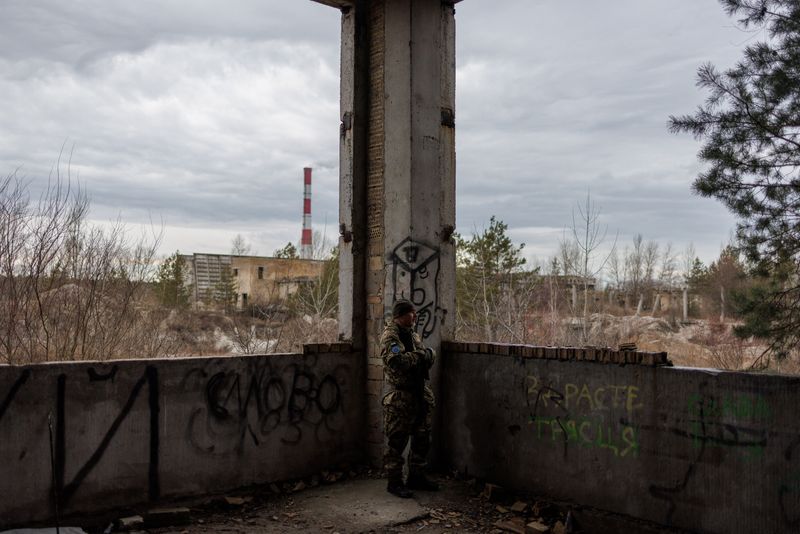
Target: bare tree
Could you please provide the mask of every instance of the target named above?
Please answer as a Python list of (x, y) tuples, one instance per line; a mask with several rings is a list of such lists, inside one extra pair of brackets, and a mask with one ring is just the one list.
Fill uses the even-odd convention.
[(81, 359), (104, 359), (135, 355), (136, 346), (131, 343), (141, 315), (136, 305), (151, 271), (150, 263), (159, 238), (130, 240), (120, 222), (107, 231), (87, 225), (86, 219), (89, 205), (86, 195), (59, 174), (60, 164), (38, 201), (32, 201), (28, 192), (28, 183), (13, 173), (0, 182), (0, 302), (3, 312), (0, 316), (0, 360), (10, 363)]
[(588, 190), (585, 200), (582, 204), (578, 203), (572, 214), (572, 242), (570, 246), (566, 245), (562, 248), (571, 248), (577, 256), (577, 268), (575, 272), (581, 282), (583, 291), (582, 334), (581, 342), (586, 342), (588, 337), (589, 305), (589, 287), (603, 271), (616, 246), (616, 236), (611, 247), (611, 251), (603, 255), (598, 256), (599, 249), (603, 244), (607, 235), (607, 227), (600, 224), (601, 209), (592, 200)]
[(233, 239), (231, 245), (231, 255), (238, 256), (244, 256), (252, 254), (252, 248), (251, 244), (247, 242), (241, 234), (237, 234)]

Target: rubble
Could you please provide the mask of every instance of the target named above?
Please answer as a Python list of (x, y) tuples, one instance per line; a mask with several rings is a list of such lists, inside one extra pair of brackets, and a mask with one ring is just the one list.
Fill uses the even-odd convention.
[(501, 520), (496, 522), (492, 525), (506, 532), (511, 532), (517, 534), (526, 534), (526, 526), (524, 520), (521, 518), (516, 517), (506, 520)]
[(520, 514), (524, 514), (528, 508), (528, 504), (522, 501), (517, 501), (511, 506), (510, 510), (515, 513)]
[(190, 509), (183, 507), (178, 507), (174, 508), (162, 508), (149, 510), (144, 516), (144, 524), (145, 528), (152, 528), (165, 527), (190, 524), (191, 520)]
[(525, 526), (524, 534), (545, 534), (550, 532), (550, 528), (545, 524), (541, 522), (537, 521), (532, 521)]
[(115, 528), (119, 530), (130, 530), (141, 527), (144, 522), (144, 518), (140, 515), (135, 515), (117, 519), (115, 522)]

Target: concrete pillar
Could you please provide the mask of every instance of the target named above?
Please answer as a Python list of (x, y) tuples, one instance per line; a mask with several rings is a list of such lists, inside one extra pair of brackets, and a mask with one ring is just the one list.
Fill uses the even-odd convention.
[[(455, 224), (455, 40), (453, 4), (439, 0), (355, 0), (351, 2), (323, 1), (342, 8), (340, 203), (340, 337), (364, 349), (367, 368), (367, 449), (372, 462), (379, 463), (383, 443), (381, 402), (384, 386), (378, 340), (394, 301), (403, 297), (415, 302), (419, 311), (418, 331), (427, 344), (439, 352), (441, 340), (453, 338), (455, 309), (455, 252), (452, 237)], [(439, 393), (439, 362), (430, 374), (435, 393)]]

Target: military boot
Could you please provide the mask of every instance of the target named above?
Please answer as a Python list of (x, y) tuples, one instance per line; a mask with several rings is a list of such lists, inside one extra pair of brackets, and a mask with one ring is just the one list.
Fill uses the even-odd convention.
[(425, 491), (437, 491), (440, 489), (438, 484), (429, 478), (423, 473), (414, 473), (409, 475), (407, 486), (410, 489)]
[(409, 489), (403, 482), (401, 478), (389, 478), (387, 486), (387, 490), (388, 492), (401, 498), (409, 498), (413, 497), (413, 493)]

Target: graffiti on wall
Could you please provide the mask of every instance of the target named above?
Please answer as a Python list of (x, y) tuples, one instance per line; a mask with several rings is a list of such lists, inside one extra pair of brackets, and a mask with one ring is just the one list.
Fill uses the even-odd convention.
[(27, 381), (30, 377), (31, 373), (29, 369), (25, 369), (16, 380), (4, 397), (2, 403), (0, 403), (0, 420), (2, 420), (5, 413), (20, 389)]
[(326, 443), (334, 439), (344, 427), (346, 418), (342, 390), (347, 383), (348, 368), (344, 365), (337, 366), (331, 373), (319, 373), (309, 355), (302, 363), (291, 363), (281, 367), (275, 366), (270, 359), (253, 360), (246, 371), (232, 370), (208, 371), (204, 369), (193, 370), (184, 382), (186, 388), (203, 392), (201, 403), (191, 414), (187, 430), (187, 438), (197, 451), (213, 455), (241, 454), (248, 443), (258, 448), (267, 442), (295, 444), (310, 436), (318, 442)]
[(415, 241), (408, 237), (393, 249), (391, 256), (393, 293), (393, 302), (400, 299), (406, 299), (410, 301), (416, 306), (418, 315), (416, 329), (423, 338), (428, 338), (435, 330), (439, 324), (445, 320), (446, 310), (441, 308), (439, 298), (440, 249), (421, 242)]
[(606, 384), (598, 386), (585, 383), (567, 383), (560, 385), (545, 377), (530, 374), (524, 382), (525, 396), (530, 416), (529, 425), (534, 429), (537, 440), (563, 445), (565, 452), (569, 445), (608, 450), (615, 458), (637, 457), (639, 453), (639, 429), (629, 422), (620, 420), (618, 414), (623, 413), (629, 416), (641, 410), (643, 406), (639, 399), (639, 387), (630, 385)]
[[(185, 377), (181, 385), (194, 401), (186, 409), (185, 435), (189, 449), (205, 454), (220, 455), (240, 452), (250, 443), (260, 447), (278, 444), (288, 446), (315, 441), (335, 446), (346, 428), (345, 408), (350, 368), (344, 364), (334, 367), (318, 365), (315, 355), (305, 357), (279, 358), (254, 358), (232, 365), (215, 360)], [(158, 367), (149, 365), (120, 381), (122, 367), (114, 365), (102, 368), (88, 367), (79, 373), (63, 373), (53, 376), (53, 404), (43, 422), (35, 424), (46, 433), (40, 437), (51, 445), (44, 449), (50, 457), (33, 459), (24, 449), (19, 460), (43, 462), (51, 468), (48, 493), (60, 509), (66, 508), (96, 475), (98, 468), (111, 451), (118, 455), (121, 445), (144, 460), (138, 473), (126, 475), (141, 480), (141, 491), (152, 500), (160, 499), (160, 442), (165, 434), (160, 424), (166, 424), (166, 408), (160, 405), (161, 389)], [(28, 429), (31, 422), (14, 411), (30, 409), (32, 373), (25, 368), (0, 394), (0, 416), (5, 432), (14, 430), (17, 421), (24, 420)], [(97, 413), (106, 423), (94, 421), (92, 401), (96, 398), (106, 399)], [(138, 437), (134, 443), (129, 442), (131, 428)], [(93, 388), (105, 388), (95, 394)], [(25, 391), (25, 402), (19, 401)]]
[[(129, 415), (136, 401), (146, 385), (149, 417), (149, 434), (148, 447), (149, 457), (148, 480), (148, 495), (151, 500), (157, 500), (160, 495), (159, 470), (159, 427), (158, 423), (159, 411), (158, 369), (153, 366), (147, 366), (143, 374), (133, 386), (125, 402), (101, 440), (85, 462), (77, 468), (76, 474), (67, 483), (65, 476), (67, 465), (67, 436), (70, 424), (66, 414), (67, 392), (67, 377), (64, 373), (57, 377), (56, 423), (54, 455), (54, 468), (55, 492), (61, 506), (68, 503), (86, 478), (100, 461), (123, 423)], [(109, 374), (99, 374), (92, 367), (87, 370), (89, 382), (113, 381), (118, 367), (114, 366)], [(86, 387), (85, 383), (74, 387)]]
[(761, 395), (726, 395), (715, 397), (695, 393), (690, 395), (687, 403), (688, 421), (688, 434), (695, 449), (699, 450), (703, 447), (728, 449), (739, 459), (751, 461), (763, 458), (767, 440), (767, 430), (771, 416), (771, 411), (767, 402)]
[[(725, 461), (746, 462), (760, 462), (764, 461), (772, 417), (772, 409), (764, 396), (753, 394), (710, 394), (706, 392), (707, 383), (701, 383), (699, 391), (689, 395), (684, 408), (675, 419), (675, 424), (667, 424), (660, 428), (649, 427), (645, 430), (666, 431), (673, 435), (690, 441), (690, 450), (693, 454), (688, 460), (688, 465), (675, 483), (663, 485), (651, 484), (649, 490), (652, 496), (667, 503), (665, 522), (670, 525), (683, 495), (698, 476), (700, 466)], [(782, 510), (784, 494), (779, 494), (778, 499)], [(784, 521), (791, 524), (785, 512)]]

